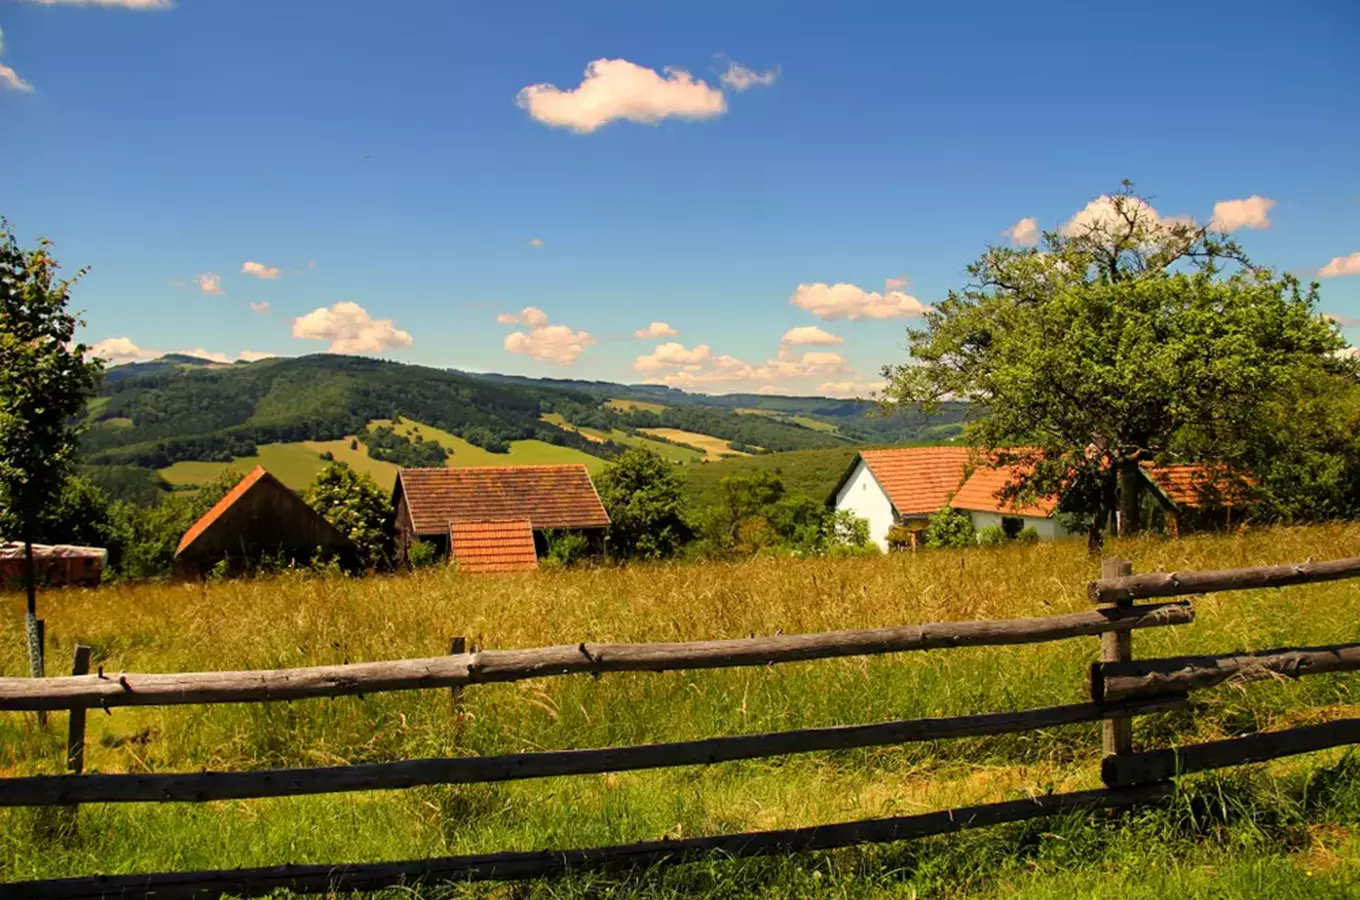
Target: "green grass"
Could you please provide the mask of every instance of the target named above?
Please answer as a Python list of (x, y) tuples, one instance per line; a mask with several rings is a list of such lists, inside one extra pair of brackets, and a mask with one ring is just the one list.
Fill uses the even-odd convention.
[(662, 411), (666, 408), (663, 404), (646, 401), (618, 399), (610, 399), (605, 402), (606, 406), (622, 411), (643, 410), (658, 413)]
[[(436, 440), (452, 454), (446, 462), (449, 467), (537, 465), (564, 464), (584, 464), (592, 475), (598, 474), (606, 464), (605, 460), (573, 448), (560, 446), (537, 440), (511, 441), (509, 453), (492, 453), (440, 429), (404, 418), (395, 428), (400, 433), (413, 436), (417, 429), (427, 439)], [(374, 420), (373, 426), (393, 424), (388, 420)]]
[(750, 475), (763, 471), (776, 471), (781, 475), (787, 490), (812, 496), (820, 500), (828, 497), (859, 451), (857, 447), (834, 448), (794, 451), (723, 460), (688, 468), (683, 472), (687, 482), (687, 494), (696, 506), (707, 505), (717, 501), (722, 477), (730, 475)]
[(749, 408), (739, 408), (734, 411), (740, 414), (761, 415), (781, 421), (799, 425), (814, 430), (835, 434), (839, 434), (840, 430), (837, 426), (831, 423), (804, 415), (790, 414), (775, 410), (769, 410)]
[(700, 433), (671, 428), (658, 427), (638, 429), (641, 433), (662, 437), (669, 441), (685, 444), (703, 451), (703, 460), (710, 462), (726, 458), (742, 457), (750, 454), (731, 449), (727, 440)]
[(319, 450), (314, 450), (306, 442), (259, 445), (257, 454), (249, 457), (239, 457), (230, 462), (182, 461), (158, 471), (166, 481), (175, 486), (189, 486), (205, 484), (230, 467), (246, 473), (260, 464), (286, 485), (296, 490), (307, 487), (326, 463), (319, 456)]
[(631, 434), (618, 429), (613, 429), (607, 432), (600, 429), (571, 425), (559, 414), (553, 413), (541, 417), (546, 421), (600, 442), (610, 441), (632, 447), (642, 447), (650, 450), (673, 462), (685, 464), (701, 461), (706, 458), (707, 454), (674, 444), (650, 439), (644, 436)]
[[(1089, 608), (1083, 586), (1097, 571), (1077, 542), (856, 559), (762, 560), (738, 564), (656, 564), (473, 578), (444, 568), (354, 581), (297, 575), (199, 585), (122, 585), (44, 593), (39, 599), (55, 661), (83, 642), (106, 672), (266, 668), (442, 654), (454, 633), (493, 649), (611, 640), (683, 640), (866, 627), (925, 621), (1045, 615)], [(82, 806), (74, 833), (53, 832), (53, 814), (0, 809), (0, 880), (77, 874), (413, 858), (427, 855), (577, 846), (898, 815), (1097, 785), (1099, 730), (1093, 723), (1043, 732), (635, 773), (264, 801)], [(1046, 644), (807, 662), (764, 668), (552, 678), (468, 688), (463, 717), (455, 717), (446, 691), (429, 691), (277, 704), (119, 709), (89, 716), (88, 768), (104, 772), (231, 770), (629, 744), (911, 717), (997, 711), (1080, 701), (1097, 640), (1084, 638)], [(426, 891), (418, 896), (567, 897), (938, 897), (1027, 898), (1360, 896), (1360, 764), (1335, 751), (1188, 780), (1175, 803), (1121, 817), (1074, 816), (901, 844), (755, 861), (717, 861), (635, 875), (579, 876), (528, 887)], [(1354, 581), (1199, 597), (1193, 625), (1139, 632), (1132, 643), (1139, 657), (1329, 644), (1360, 639), (1360, 594)], [(1137, 720), (1138, 746), (1157, 747), (1358, 714), (1352, 674), (1202, 691), (1194, 709)], [(1360, 525), (1125, 542), (1112, 548), (1144, 572), (1228, 567), (1360, 555)], [(61, 715), (41, 730), (31, 716), (0, 713), (0, 775), (58, 773), (65, 743)], [(23, 674), (22, 596), (0, 596), (0, 674)]]

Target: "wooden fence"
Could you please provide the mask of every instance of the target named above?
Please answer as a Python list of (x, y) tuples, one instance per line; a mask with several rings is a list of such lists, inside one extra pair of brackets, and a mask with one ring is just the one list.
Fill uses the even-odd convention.
[[(0, 884), (0, 896), (14, 900), (84, 900), (88, 898), (262, 896), (283, 888), (298, 892), (354, 891), (442, 881), (499, 881), (688, 861), (706, 854), (757, 856), (907, 839), (1082, 810), (1123, 808), (1168, 797), (1174, 776), (1360, 742), (1360, 718), (1141, 753), (1132, 752), (1132, 718), (1186, 706), (1189, 693), (1224, 683), (1360, 670), (1360, 644), (1281, 649), (1261, 653), (1134, 660), (1130, 641), (1133, 630), (1191, 623), (1195, 614), (1190, 602), (1163, 598), (1360, 577), (1360, 559), (1222, 571), (1133, 575), (1129, 563), (1109, 559), (1088, 591), (1096, 610), (1043, 618), (943, 623), (857, 631), (682, 643), (570, 645), (522, 650), (465, 651), (460, 638), (446, 657), (266, 671), (165, 674), (88, 674), (89, 650), (78, 647), (72, 677), (0, 679), (0, 711), (71, 711), (67, 766), (76, 774), (0, 778), (0, 806), (70, 806), (83, 803), (192, 802), (405, 788), (420, 785), (465, 784), (701, 764), (828, 750), (1029, 731), (1077, 722), (1103, 721), (1102, 789), (1050, 795), (925, 814), (809, 827), (582, 849), (502, 853), (385, 863), (284, 866), (214, 871), (80, 877)], [(1090, 702), (1030, 710), (874, 723), (648, 745), (261, 771), (83, 775), (84, 710), (119, 706), (262, 702), (474, 685), (572, 674), (759, 666), (795, 661), (961, 647), (1034, 643), (1099, 635), (1101, 655), (1089, 672)]]

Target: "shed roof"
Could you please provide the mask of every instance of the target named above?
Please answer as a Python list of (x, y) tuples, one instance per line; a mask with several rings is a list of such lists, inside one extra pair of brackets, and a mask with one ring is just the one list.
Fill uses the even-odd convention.
[(861, 451), (859, 456), (900, 516), (927, 515), (944, 508), (963, 481), (970, 451), (968, 447), (912, 447)]
[(1226, 475), (1213, 473), (1207, 467), (1194, 464), (1174, 464), (1165, 466), (1144, 465), (1144, 470), (1147, 475), (1168, 499), (1178, 506), (1193, 508), (1211, 505), (1215, 502), (1224, 507), (1230, 507), (1245, 500), (1239, 485)]
[(538, 565), (531, 523), (527, 518), (479, 522), (455, 522), (450, 525), (450, 550), (461, 571), (475, 573), (517, 572), (536, 569)]
[[(108, 549), (75, 545), (49, 545), (36, 543), (32, 545), (35, 559), (44, 560), (77, 558), (107, 560)], [(25, 544), (21, 542), (0, 543), (0, 559), (25, 559)]]
[(1038, 498), (1031, 502), (1016, 504), (999, 499), (998, 494), (1010, 484), (1015, 477), (1025, 471), (1024, 467), (1015, 465), (979, 467), (974, 471), (952, 499), (950, 505), (957, 509), (980, 512), (992, 512), (1008, 515), (1047, 518), (1052, 516), (1058, 504), (1058, 497)]
[(451, 523), (502, 521), (510, 519), (527, 519), (532, 529), (607, 527), (609, 519), (586, 468), (580, 464), (530, 466), (443, 468), (404, 468), (398, 472), (397, 491), (405, 497), (412, 527), (416, 534), (444, 534)]
[(307, 520), (308, 528), (321, 537), (325, 545), (335, 547), (352, 547), (352, 541), (261, 466), (257, 466), (185, 532), (176, 550), (176, 557), (181, 556), (197, 542), (203, 539), (228, 517), (228, 513), (247, 496), (257, 491), (271, 491), (276, 493), (289, 508)]

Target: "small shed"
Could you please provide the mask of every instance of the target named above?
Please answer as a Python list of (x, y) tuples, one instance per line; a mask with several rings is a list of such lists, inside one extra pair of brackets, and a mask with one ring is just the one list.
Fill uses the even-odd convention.
[[(36, 580), (38, 584), (94, 586), (99, 585), (107, 560), (108, 551), (102, 548), (68, 545), (33, 544)], [(25, 546), (22, 542), (0, 543), (0, 585), (7, 589), (23, 589), (26, 585)]]
[(360, 554), (352, 541), (262, 467), (257, 467), (190, 528), (180, 541), (175, 556), (175, 576), (182, 579), (202, 578), (224, 561), (230, 573), (245, 571), (271, 558), (300, 563), (311, 562), (320, 552), (335, 557), (347, 568), (357, 568)]
[[(561, 529), (583, 532), (593, 547), (602, 547), (604, 529), (611, 523), (584, 464), (561, 465), (443, 468), (403, 468), (397, 474), (394, 495), (397, 558), (407, 560), (410, 547), (417, 540), (434, 544), (440, 552), (450, 553), (467, 571), (470, 558), (486, 556), (493, 538), (504, 545), (493, 555), (525, 561), (526, 535), (532, 536), (535, 558), (546, 549), (545, 531)], [(527, 523), (510, 528), (509, 522)]]
[(871, 539), (883, 550), (888, 550), (888, 533), (895, 526), (905, 527), (914, 536), (926, 528), (930, 516), (946, 506), (963, 481), (969, 461), (969, 449), (965, 447), (911, 447), (861, 451), (837, 484), (830, 501), (835, 510), (844, 510), (868, 521)]

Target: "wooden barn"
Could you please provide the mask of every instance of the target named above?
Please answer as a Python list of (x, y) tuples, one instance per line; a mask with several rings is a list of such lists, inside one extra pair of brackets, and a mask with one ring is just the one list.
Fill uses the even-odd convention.
[[(102, 548), (67, 545), (33, 544), (36, 582), (41, 585), (65, 585), (98, 586), (109, 554)], [(0, 544), (0, 583), (5, 589), (18, 590), (26, 587), (25, 544), (17, 542)]]
[(602, 548), (604, 532), (610, 521), (584, 464), (531, 466), (401, 469), (397, 476), (393, 499), (396, 512), (396, 550), (398, 559), (407, 560), (410, 547), (417, 540), (435, 544), (440, 553), (451, 554), (465, 572), (515, 571), (536, 568), (538, 556), (546, 551), (545, 531), (563, 529), (583, 532), (594, 549)]
[(175, 576), (182, 579), (203, 578), (224, 561), (229, 574), (248, 571), (267, 559), (306, 564), (321, 554), (338, 559), (345, 568), (358, 568), (360, 555), (353, 542), (262, 467), (257, 467), (188, 530), (180, 541), (175, 556)]

